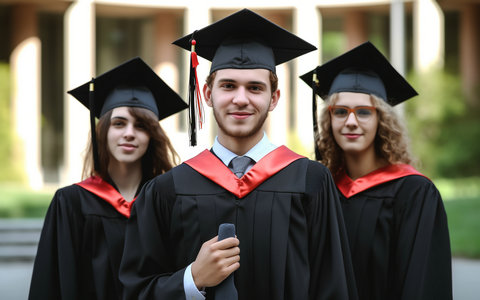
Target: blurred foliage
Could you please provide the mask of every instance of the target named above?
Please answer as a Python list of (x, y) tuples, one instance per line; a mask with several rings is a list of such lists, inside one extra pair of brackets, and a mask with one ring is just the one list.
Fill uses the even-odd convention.
[(46, 212), (55, 191), (50, 190), (34, 191), (25, 186), (18, 184), (8, 184), (2, 183), (0, 186), (0, 218), (42, 218), (45, 216)]
[(462, 92), (461, 82), (458, 77), (442, 71), (433, 71), (426, 74), (416, 74), (409, 77), (409, 81), (420, 94), (405, 104), (405, 114), (412, 144), (412, 149), (415, 155), (421, 163), (419, 169), (433, 177), (444, 177), (449, 178), (475, 176), (480, 175), (480, 139), (480, 109), (468, 104)]
[(0, 165), (2, 166), (0, 169), (0, 181), (18, 181), (21, 179), (20, 168), (16, 166), (12, 151), (13, 147), (12, 122), (13, 122), (12, 115), (12, 111), (10, 99), (10, 69), (8, 64), (0, 63), (0, 142)]
[(465, 178), (436, 178), (432, 180), (440, 192), (443, 200), (447, 201), (451, 200), (455, 200), (461, 198), (463, 199), (478, 198), (480, 202), (480, 177), (467, 177)]
[(343, 52), (346, 44), (346, 37), (342, 32), (338, 31), (324, 31), (322, 37), (322, 62), (326, 62), (336, 57)]

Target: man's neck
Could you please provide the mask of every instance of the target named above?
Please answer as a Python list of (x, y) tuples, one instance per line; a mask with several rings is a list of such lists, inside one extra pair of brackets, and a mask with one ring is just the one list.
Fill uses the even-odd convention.
[(263, 131), (259, 131), (258, 133), (253, 136), (241, 137), (230, 137), (223, 135), (218, 134), (218, 142), (226, 148), (236, 154), (241, 156), (248, 152), (251, 149), (258, 143), (260, 142), (263, 137)]
[[(242, 155), (246, 155), (256, 162), (260, 161), (263, 157), (269, 153), (277, 148), (277, 146), (271, 143), (264, 132), (262, 139), (245, 153)], [(223, 163), (228, 166), (233, 158), (238, 155), (227, 148), (220, 143), (217, 136), (213, 145), (212, 150)]]

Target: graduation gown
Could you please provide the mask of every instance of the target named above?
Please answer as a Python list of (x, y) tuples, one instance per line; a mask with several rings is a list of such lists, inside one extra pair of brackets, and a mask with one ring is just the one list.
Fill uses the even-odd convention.
[[(271, 152), (254, 165), (240, 180), (215, 156), (208, 150), (146, 184), (133, 207), (127, 228), (125, 246), (120, 272), (120, 278), (125, 287), (124, 299), (185, 299), (183, 280), (185, 268), (194, 261), (203, 243), (215, 236), (221, 223), (234, 223), (240, 244), (240, 268), (234, 272), (234, 280), (240, 300), (325, 299), (349, 299), (349, 292), (354, 299), (355, 290), (345, 231), (342, 221), (341, 207), (333, 180), (328, 170), (321, 164), (302, 157), (283, 146)], [(206, 299), (215, 299), (214, 288), (206, 288)]]
[(113, 186), (98, 177), (91, 177), (85, 181), (57, 190), (47, 212), (34, 264), (32, 279), (30, 288), (29, 299), (79, 299), (83, 300), (88, 299), (121, 299), (122, 288), (118, 276), (118, 271), (123, 249), (124, 237), (126, 222), (130, 214), (131, 202), (127, 202)]
[(420, 299), (452, 299), (451, 254), (446, 214), (440, 194), (432, 182), (409, 165), (400, 164), (384, 167), (354, 181), (344, 174), (335, 180), (339, 190), (349, 241), (357, 284), (359, 299), (403, 299), (407, 300)]

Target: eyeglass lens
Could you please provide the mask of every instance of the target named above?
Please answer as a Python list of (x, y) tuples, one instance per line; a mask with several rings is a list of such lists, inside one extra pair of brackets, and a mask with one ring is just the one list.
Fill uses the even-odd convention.
[(331, 110), (334, 117), (338, 119), (345, 120), (351, 112), (353, 112), (358, 120), (368, 120), (373, 114), (374, 108), (372, 107), (357, 107), (353, 108), (341, 107), (333, 107)]

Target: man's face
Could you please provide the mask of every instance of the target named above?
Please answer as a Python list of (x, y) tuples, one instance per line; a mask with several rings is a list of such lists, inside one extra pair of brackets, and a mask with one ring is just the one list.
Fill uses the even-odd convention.
[(224, 69), (216, 71), (216, 75), (211, 88), (206, 85), (204, 87), (204, 94), (207, 105), (213, 108), (214, 115), (219, 128), (218, 137), (220, 141), (228, 139), (241, 139), (250, 138), (259, 140), (263, 134), (263, 126), (269, 111), (273, 110), (277, 104), (280, 95), (279, 90), (272, 92), (269, 76), (270, 76), (270, 71), (263, 69)]

